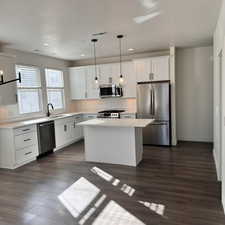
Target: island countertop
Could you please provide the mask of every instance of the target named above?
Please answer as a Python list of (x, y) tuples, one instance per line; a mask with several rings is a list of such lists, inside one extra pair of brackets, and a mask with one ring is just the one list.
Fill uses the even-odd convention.
[(154, 119), (94, 119), (86, 121), (76, 124), (79, 126), (91, 126), (108, 127), (134, 127), (143, 128), (147, 126), (153, 122), (154, 122)]

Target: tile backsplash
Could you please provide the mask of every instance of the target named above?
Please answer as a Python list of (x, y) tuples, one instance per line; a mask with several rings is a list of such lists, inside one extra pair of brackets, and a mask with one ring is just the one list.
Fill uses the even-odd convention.
[(71, 103), (69, 109), (70, 112), (97, 112), (102, 110), (113, 109), (124, 109), (127, 111), (132, 112), (136, 112), (136, 99), (134, 98), (127, 99), (117, 98), (114, 99), (112, 98), (108, 99), (92, 100), (77, 100), (71, 101)]

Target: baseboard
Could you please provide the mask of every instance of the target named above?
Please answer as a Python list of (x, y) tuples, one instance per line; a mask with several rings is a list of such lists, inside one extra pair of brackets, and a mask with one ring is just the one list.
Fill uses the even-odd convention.
[(74, 140), (73, 140), (69, 142), (64, 145), (58, 147), (53, 150), (55, 152), (61, 149), (70, 145), (83, 139), (84, 138), (79, 138)]
[(222, 197), (222, 205), (224, 213), (225, 215), (225, 203)]
[(218, 181), (221, 181), (221, 175), (220, 174), (218, 161), (217, 157), (215, 153), (215, 149), (213, 149), (213, 156), (216, 168), (217, 177)]

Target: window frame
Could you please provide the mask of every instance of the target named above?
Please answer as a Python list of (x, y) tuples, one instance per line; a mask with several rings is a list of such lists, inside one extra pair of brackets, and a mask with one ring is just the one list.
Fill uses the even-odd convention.
[[(19, 115), (23, 116), (21, 115), (27, 116), (32, 115), (39, 114), (43, 112), (43, 91), (42, 82), (41, 73), (41, 69), (37, 66), (22, 64), (16, 64), (15, 67), (16, 72), (16, 76), (18, 76), (17, 69), (17, 67), (22, 67), (35, 68), (38, 72), (39, 74), (40, 86), (34, 87), (22, 87), (18, 86), (18, 80), (16, 84), (17, 90), (17, 107)], [(33, 112), (22, 113), (20, 110), (20, 106), (19, 99), (18, 94), (19, 96), (19, 90), (36, 90), (38, 91), (39, 105), (39, 111)]]
[[(65, 92), (65, 84), (64, 73), (63, 69), (49, 67), (45, 67), (44, 69), (45, 79), (46, 97), (46, 101), (48, 105), (48, 90), (60, 90), (62, 94), (62, 102), (63, 106), (62, 108), (54, 109), (55, 112), (64, 112), (66, 111), (66, 107)], [(47, 78), (47, 72), (48, 70), (59, 71), (61, 72), (62, 76), (63, 86), (61, 87), (51, 87), (47, 86), (47, 81), (46, 76)]]

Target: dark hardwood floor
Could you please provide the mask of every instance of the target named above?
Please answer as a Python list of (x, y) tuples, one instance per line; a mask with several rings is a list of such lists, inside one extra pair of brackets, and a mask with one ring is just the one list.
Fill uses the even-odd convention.
[[(170, 149), (157, 147), (144, 147), (144, 159), (137, 168), (114, 165), (91, 163), (84, 162), (83, 147), (83, 142), (79, 142), (53, 154), (12, 171), (0, 169), (0, 225), (65, 225), (72, 225), (79, 224), (80, 220), (88, 210), (88, 207), (76, 220), (60, 202), (57, 197), (62, 192), (81, 177), (85, 178), (99, 188), (107, 195), (107, 201), (102, 204), (86, 222), (85, 224), (92, 224), (95, 219), (110, 200), (113, 200), (147, 225), (220, 225), (225, 224), (225, 218), (220, 199), (220, 184), (216, 178), (216, 173), (210, 144), (192, 143), (188, 143), (182, 142), (176, 147)], [(136, 190), (133, 196), (129, 196), (121, 191), (119, 186), (114, 186), (89, 170), (94, 166), (96, 166), (117, 178), (120, 179), (120, 184), (126, 184), (132, 187)], [(159, 215), (137, 202), (141, 201), (165, 205), (164, 215)]]

